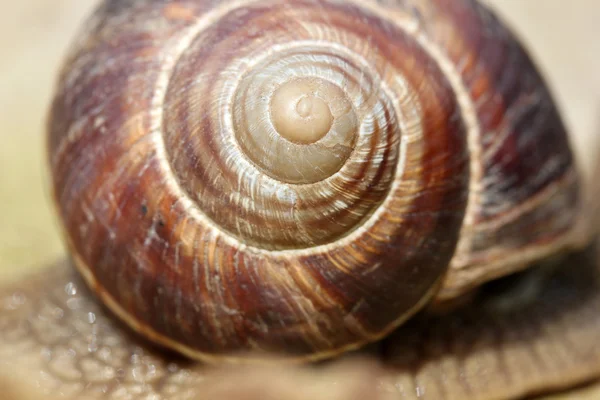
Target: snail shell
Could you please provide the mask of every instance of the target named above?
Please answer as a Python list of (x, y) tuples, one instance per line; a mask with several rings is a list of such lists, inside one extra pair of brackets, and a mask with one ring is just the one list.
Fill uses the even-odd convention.
[(203, 361), (237, 361), (239, 352), (282, 353), (296, 360), (321, 359), (382, 338), (434, 298), (452, 298), (487, 280), (515, 271), (538, 259), (580, 243), (577, 176), (565, 130), (546, 87), (522, 47), (492, 13), (472, 0), (343, 1), (198, 1), (105, 1), (88, 23), (67, 60), (51, 110), (48, 140), (53, 194), (67, 242), (78, 270), (104, 303), (132, 328), (156, 342)]

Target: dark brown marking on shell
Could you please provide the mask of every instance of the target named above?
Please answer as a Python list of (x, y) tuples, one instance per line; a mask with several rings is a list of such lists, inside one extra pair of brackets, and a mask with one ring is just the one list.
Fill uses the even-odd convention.
[[(490, 221), (503, 216), (546, 189), (555, 182), (572, 173), (573, 161), (565, 128), (542, 77), (522, 46), (493, 13), (473, 0), (456, 1), (446, 0), (434, 0), (431, 5), (424, 1), (422, 9), (439, 23), (423, 25), (425, 29), (435, 41), (445, 48), (448, 55), (460, 69), (464, 81), (470, 90), (481, 126), (482, 161), (484, 170), (482, 194), (477, 212), (478, 221)], [(570, 199), (567, 210), (573, 209), (577, 203), (577, 196), (573, 196), (577, 183), (575, 179), (571, 189), (566, 191), (566, 198)], [(573, 220), (567, 220), (562, 229), (568, 229)], [(560, 234), (555, 229), (548, 234)], [(548, 198), (551, 203), (555, 198)]]
[[(472, 194), (471, 205), (473, 221), (464, 231), (459, 248), (459, 256), (455, 259), (441, 293), (443, 297), (452, 297), (483, 282), (525, 267), (537, 258), (581, 245), (576, 231), (580, 216), (580, 199), (579, 180), (564, 125), (543, 78), (526, 51), (505, 25), (488, 9), (475, 0), (407, 0), (398, 3), (398, 8), (412, 8), (420, 23), (420, 29), (432, 41), (441, 48), (460, 73), (476, 111), (480, 132), (477, 142), (481, 153), (478, 159), (472, 155), (481, 176), (474, 175), (480, 189)], [(527, 252), (534, 254), (517, 260), (514, 255)], [(497, 263), (493, 269), (489, 267), (490, 263)]]
[[(479, 35), (472, 34), (463, 36), (467, 41), (467, 45), (481, 55), (480, 64), (471, 72), (464, 70), (465, 82), (472, 87), (483, 129), (482, 142), (484, 154), (485, 175), (496, 178), (493, 183), (485, 187), (486, 194), (480, 217), (488, 220), (526, 201), (571, 171), (573, 160), (564, 125), (553, 102), (552, 97), (533, 63), (520, 44), (512, 39), (512, 35), (497, 19), (494, 15), (482, 7), (473, 7), (473, 25), (470, 29), (480, 31)], [(476, 75), (485, 73), (488, 89), (479, 94), (475, 93)], [(497, 136), (508, 132), (507, 138), (496, 148)], [(449, 5), (443, 9), (451, 16), (456, 8)]]

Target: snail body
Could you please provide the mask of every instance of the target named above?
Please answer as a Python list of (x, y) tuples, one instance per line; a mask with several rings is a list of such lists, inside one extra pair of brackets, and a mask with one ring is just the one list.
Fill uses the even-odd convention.
[(546, 86), (520, 44), (486, 8), (470, 0), (388, 1), (140, 1), (105, 1), (91, 19), (68, 57), (50, 113), (48, 143), (54, 200), (74, 262), (87, 283), (113, 312), (145, 337), (193, 358), (209, 361), (238, 361), (238, 353), (283, 353), (296, 360), (322, 359), (382, 338), (433, 300), (456, 298), (485, 281), (522, 269), (533, 261), (586, 243), (581, 227), (578, 178), (565, 129)]

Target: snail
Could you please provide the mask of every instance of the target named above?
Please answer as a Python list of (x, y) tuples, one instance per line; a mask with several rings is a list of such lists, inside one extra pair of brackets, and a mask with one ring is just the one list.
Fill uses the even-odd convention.
[(257, 358), (278, 352), (300, 361), (324, 359), (381, 339), (433, 300), (451, 299), (488, 280), (522, 269), (534, 260), (587, 243), (581, 228), (578, 178), (565, 129), (542, 80), (524, 51), (508, 32), (480, 6), (470, 1), (410, 2), (266, 1), (186, 2), (105, 2), (76, 44), (62, 72), (49, 119), (48, 148), (53, 198), (75, 265), (99, 298), (123, 321), (150, 340), (195, 359), (210, 362), (239, 362), (241, 353)]
[[(487, 8), (471, 0), (321, 1), (141, 1), (104, 1), (80, 35), (62, 70), (48, 125), (48, 149), (52, 194), (73, 262), (88, 287), (117, 318), (149, 341), (205, 363), (261, 361), (273, 353), (291, 361), (313, 361), (334, 357), (390, 336), (401, 344), (407, 327), (429, 320), (428, 311), (455, 302), (469, 302), (478, 288), (570, 251), (586, 248), (594, 236), (584, 213), (577, 170), (565, 128), (544, 81), (516, 38)], [(547, 378), (535, 387), (554, 386)], [(395, 351), (408, 354), (403, 343)]]

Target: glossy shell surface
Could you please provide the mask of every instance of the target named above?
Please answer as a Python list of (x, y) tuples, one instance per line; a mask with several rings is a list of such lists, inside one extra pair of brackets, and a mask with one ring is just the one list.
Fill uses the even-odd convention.
[(203, 361), (238, 360), (236, 353), (283, 352), (294, 359), (319, 359), (380, 339), (416, 312), (441, 288), (440, 297), (454, 297), (471, 287), (574, 244), (578, 200), (577, 177), (564, 128), (548, 92), (524, 50), (488, 10), (468, 0), (388, 1), (112, 1), (105, 1), (85, 27), (68, 58), (50, 114), (48, 147), (54, 198), (75, 263), (89, 285), (118, 316), (149, 339)]

